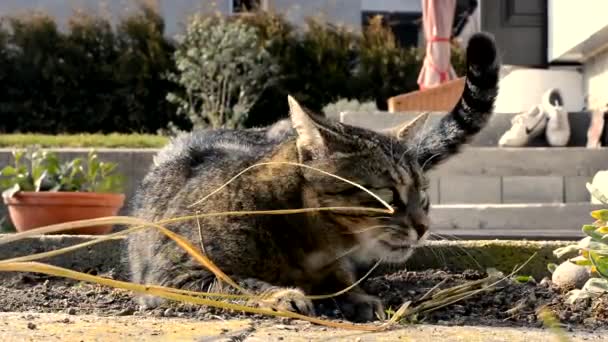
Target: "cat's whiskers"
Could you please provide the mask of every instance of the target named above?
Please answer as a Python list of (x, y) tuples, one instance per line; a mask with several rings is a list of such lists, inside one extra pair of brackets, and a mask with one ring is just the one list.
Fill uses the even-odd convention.
[(373, 230), (378, 229), (384, 228), (399, 229), (399, 227), (395, 225), (374, 225), (372, 226), (367, 227), (357, 230), (353, 231), (343, 232), (343, 234), (359, 234)]
[(432, 155), (422, 164), (422, 167), (421, 165), (422, 170), (425, 170), (426, 165), (433, 159), (436, 157), (441, 156), (441, 153), (437, 153)]
[[(461, 251), (462, 253), (467, 255), (476, 265), (478, 269), (482, 270), (484, 269), (478, 261), (464, 248), (458, 245), (455, 245), (457, 249)], [(443, 235), (441, 235), (437, 233), (430, 233), (432, 237), (433, 236), (439, 238), (439, 240), (450, 241)], [(462, 241), (462, 239), (458, 238), (455, 236), (451, 235), (452, 239), (454, 240), (458, 240)], [(448, 249), (455, 255), (456, 255), (456, 251), (451, 250), (453, 249)]]
[[(420, 149), (420, 148), (422, 145), (422, 140), (424, 139), (417, 139), (416, 150), (416, 151), (415, 155), (419, 155)], [(429, 121), (428, 118), (425, 121), (423, 126), (419, 132), (423, 132), (425, 131)]]

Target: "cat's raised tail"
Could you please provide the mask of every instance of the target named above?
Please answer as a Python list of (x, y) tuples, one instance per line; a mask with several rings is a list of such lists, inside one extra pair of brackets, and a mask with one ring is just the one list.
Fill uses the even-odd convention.
[(435, 127), (417, 136), (412, 147), (416, 149), (418, 162), (423, 166), (424, 170), (428, 170), (452, 155), (458, 152), (458, 149), (485, 126), (494, 108), (494, 104), (498, 89), (500, 61), (494, 38), (489, 33), (476, 33), (469, 41), (466, 53), (467, 67), (465, 87), (459, 100), (451, 112), (446, 115)]

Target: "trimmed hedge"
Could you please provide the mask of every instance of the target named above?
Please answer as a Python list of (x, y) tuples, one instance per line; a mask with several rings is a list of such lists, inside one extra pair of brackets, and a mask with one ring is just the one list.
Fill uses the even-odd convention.
[(138, 13), (124, 18), (114, 28), (107, 19), (80, 12), (76, 13), (69, 19), (67, 32), (60, 31), (52, 18), (45, 14), (33, 13), (25, 16), (4, 18), (0, 35), (0, 128), (0, 132), (32, 132), (51, 133), (98, 132), (154, 132), (158, 129), (166, 126), (168, 121), (175, 120), (175, 108), (165, 100), (166, 92), (174, 87), (163, 75), (167, 71), (173, 69), (173, 45), (163, 36), (164, 24), (162, 19), (153, 8), (143, 5)]
[[(83, 13), (73, 15), (65, 32), (59, 30), (52, 18), (43, 14), (3, 18), (0, 32), (0, 132), (37, 132), (49, 134), (91, 132), (155, 133), (172, 122), (183, 130), (192, 127), (184, 117), (176, 115), (176, 107), (166, 100), (167, 93), (184, 91), (166, 78), (167, 74), (176, 71), (173, 59), (176, 43), (164, 36), (164, 21), (153, 8), (143, 5), (136, 14), (125, 17), (114, 27), (104, 18)], [(388, 97), (417, 89), (416, 81), (423, 55), (417, 48), (399, 48), (392, 33), (383, 26), (379, 17), (361, 34), (310, 18), (304, 30), (296, 30), (281, 15), (263, 12), (252, 12), (234, 17), (256, 27), (260, 40), (279, 64), (279, 80), (264, 92), (250, 111), (246, 126), (258, 126), (273, 122), (288, 113), (286, 95), (291, 94), (312, 110), (320, 111), (326, 105), (342, 98), (376, 102), (380, 109), (385, 109)], [(462, 74), (462, 56), (456, 50), (453, 59), (457, 73)]]
[(23, 148), (34, 145), (42, 147), (65, 148), (71, 147), (76, 148), (94, 147), (105, 148), (158, 148), (162, 147), (168, 143), (169, 139), (163, 136), (148, 134), (120, 134), (116, 133), (106, 134), (88, 134), (57, 135), (31, 134), (4, 134), (0, 135), (0, 148)]

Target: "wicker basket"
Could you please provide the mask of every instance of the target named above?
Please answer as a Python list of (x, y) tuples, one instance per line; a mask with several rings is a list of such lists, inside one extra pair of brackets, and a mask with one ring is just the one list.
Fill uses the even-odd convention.
[(463, 77), (442, 84), (438, 86), (424, 90), (420, 90), (392, 97), (388, 99), (388, 112), (394, 112), (427, 111), (450, 111), (455, 106), (461, 95), (465, 84), (465, 78)]

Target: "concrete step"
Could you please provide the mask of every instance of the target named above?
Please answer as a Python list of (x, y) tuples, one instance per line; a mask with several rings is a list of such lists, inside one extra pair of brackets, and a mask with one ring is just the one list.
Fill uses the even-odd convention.
[(435, 205), (431, 207), (430, 214), (432, 224), (431, 231), (448, 237), (452, 236), (458, 238), (494, 238), (561, 239), (579, 239), (585, 236), (581, 230), (582, 225), (593, 222), (589, 212), (606, 207), (587, 203), (534, 203), (532, 204), (479, 204)]
[[(383, 111), (372, 112), (374, 113), (352, 112), (343, 112), (340, 116), (340, 121), (347, 124), (366, 128), (374, 130), (379, 130), (389, 128), (409, 121), (416, 117), (421, 112), (402, 112), (394, 113)], [(472, 146), (481, 146), (492, 147), (497, 146), (499, 140), (503, 133), (510, 129), (512, 118), (519, 113), (494, 113), (486, 127), (479, 132), (471, 142)], [(592, 113), (586, 112), (571, 112), (568, 117), (571, 130), (571, 135), (568, 146), (586, 146), (587, 136), (587, 132), (591, 122)], [(442, 117), (445, 116), (445, 112), (433, 112), (430, 116), (427, 126), (429, 128), (437, 124)], [(530, 146), (535, 147), (549, 147), (543, 133), (541, 135), (530, 142)]]

